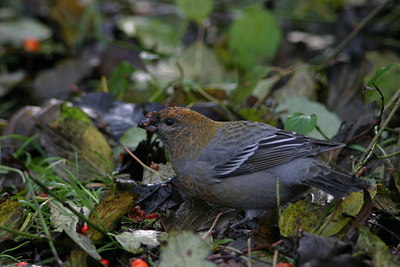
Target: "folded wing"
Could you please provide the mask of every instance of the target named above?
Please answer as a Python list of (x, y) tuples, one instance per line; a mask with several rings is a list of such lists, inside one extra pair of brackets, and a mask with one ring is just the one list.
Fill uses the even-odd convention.
[[(266, 169), (289, 162), (296, 158), (312, 156), (317, 154), (344, 146), (343, 144), (316, 139), (292, 132), (278, 129), (269, 126), (268, 130), (272, 128), (276, 131), (266, 131), (266, 134), (253, 139), (249, 138), (248, 144), (237, 150), (238, 152), (225, 161), (215, 165), (214, 169), (216, 178), (223, 178), (241, 175)], [(243, 142), (243, 140), (238, 140), (238, 142)]]

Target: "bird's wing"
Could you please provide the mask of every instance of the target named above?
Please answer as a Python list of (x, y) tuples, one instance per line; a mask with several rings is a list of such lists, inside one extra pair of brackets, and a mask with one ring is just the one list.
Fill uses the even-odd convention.
[(262, 135), (257, 138), (250, 138), (248, 144), (237, 150), (238, 152), (232, 154), (224, 161), (215, 165), (214, 169), (216, 178), (225, 178), (240, 175), (266, 169), (289, 162), (294, 159), (302, 157), (312, 156), (330, 150), (344, 146), (343, 144), (311, 138), (303, 135), (288, 131), (272, 128), (276, 131), (269, 131), (268, 134)]

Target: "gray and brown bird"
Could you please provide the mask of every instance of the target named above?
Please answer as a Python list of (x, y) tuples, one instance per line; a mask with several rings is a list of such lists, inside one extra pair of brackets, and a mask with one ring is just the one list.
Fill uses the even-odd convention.
[(365, 187), (367, 183), (362, 180), (332, 169), (315, 156), (323, 152), (339, 148), (345, 145), (339, 143), (311, 138), (297, 133), (276, 128), (267, 124), (257, 122), (245, 121), (217, 122), (210, 119), (190, 109), (178, 107), (169, 107), (159, 111), (151, 112), (140, 122), (138, 126), (157, 134), (166, 147), (176, 175), (175, 183), (187, 193), (211, 203), (217, 204), (222, 206), (245, 210), (249, 213), (254, 210), (269, 210), (277, 207), (277, 191), (279, 190), (280, 203), (284, 204), (298, 199), (312, 186), (322, 190), (338, 198), (342, 198), (352, 191), (358, 191)]

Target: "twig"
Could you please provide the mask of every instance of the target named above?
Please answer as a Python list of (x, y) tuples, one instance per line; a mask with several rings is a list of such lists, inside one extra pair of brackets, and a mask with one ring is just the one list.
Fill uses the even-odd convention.
[(396, 90), (398, 91), (395, 93), (387, 104), (384, 110), (384, 114), (392, 105), (392, 104), (396, 102), (396, 101), (400, 96), (400, 90)]
[(349, 45), (349, 44), (364, 27), (384, 8), (393, 0), (386, 0), (386, 1), (375, 7), (357, 26), (333, 51), (330, 55), (329, 55), (319, 64), (321, 67), (325, 65), (339, 54), (343, 49)]
[[(380, 129), (380, 125), (382, 122), (382, 118), (384, 113), (385, 105), (385, 100), (383, 95), (381, 91), (375, 83), (373, 83), (374, 87), (376, 87), (371, 89), (374, 90), (378, 92), (380, 96), (381, 100), (381, 107), (379, 115), (379, 118), (377, 126), (378, 131)], [(366, 87), (365, 86), (364, 90), (371, 90), (370, 88)]]
[(184, 70), (182, 64), (178, 61), (176, 61), (175, 64), (178, 69), (179, 73), (179, 76), (178, 80), (182, 85), (184, 81)]
[(155, 170), (151, 168), (146, 165), (135, 155), (131, 152), (129, 148), (125, 146), (124, 148), (127, 153), (132, 157), (144, 168), (155, 174), (156, 174), (164, 179), (164, 180), (168, 178), (168, 177), (165, 176), (161, 174)]
[(248, 252), (248, 267), (251, 267), (252, 266), (251, 257), (251, 238), (248, 238), (247, 242)]
[[(283, 243), (283, 240), (282, 239), (274, 243), (261, 246), (256, 247), (251, 249), (252, 251), (265, 250), (265, 249), (277, 246)], [(248, 251), (246, 250), (242, 251), (245, 253), (248, 253)]]
[(277, 264), (279, 252), (276, 248), (274, 251), (273, 262), (273, 267), (275, 267)]
[(368, 222), (368, 223), (379, 227), (388, 233), (393, 237), (398, 240), (399, 244), (400, 242), (400, 237), (395, 233), (388, 228), (383, 225), (373, 221), (374, 220), (370, 220), (366, 222)]
[(223, 214), (224, 213), (219, 213), (216, 217), (213, 223), (210, 228), (201, 238), (203, 240), (204, 240), (211, 236), (211, 234), (216, 225), (216, 224), (219, 219)]
[(371, 141), (363, 155), (361, 157), (359, 162), (356, 166), (354, 172), (353, 170), (353, 174), (358, 172), (366, 163), (368, 161), (372, 154), (372, 152), (376, 144), (378, 139), (381, 135), (386, 127), (393, 117), (399, 108), (400, 106), (400, 98), (398, 98), (395, 104), (395, 105), (388, 116), (382, 124), (379, 130)]
[(392, 157), (393, 157), (400, 154), (400, 150), (398, 151), (397, 151), (393, 153), (387, 155), (381, 156), (377, 156), (378, 159), (386, 159)]
[[(228, 247), (224, 246), (219, 246), (222, 248), (238, 254), (238, 255), (248, 257), (248, 254), (246, 253), (244, 253), (240, 251), (233, 248)], [(264, 260), (262, 260), (253, 256), (250, 258), (253, 259), (255, 261), (270, 265), (271, 265), (273, 264)]]

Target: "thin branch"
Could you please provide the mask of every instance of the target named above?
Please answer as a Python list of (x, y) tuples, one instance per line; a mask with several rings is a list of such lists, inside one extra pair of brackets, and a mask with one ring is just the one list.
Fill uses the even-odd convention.
[(361, 157), (359, 162), (353, 172), (353, 174), (358, 172), (367, 162), (371, 156), (372, 152), (376, 145), (379, 138), (385, 129), (389, 122), (390, 122), (400, 106), (400, 98), (398, 98), (395, 104), (395, 105), (388, 116), (382, 124), (379, 130), (376, 134), (372, 140), (364, 153)]
[(274, 250), (273, 261), (273, 267), (275, 267), (277, 264), (279, 253), (280, 252), (276, 249)]
[(161, 174), (155, 170), (149, 167), (145, 164), (135, 155), (131, 152), (129, 148), (125, 146), (124, 149), (127, 153), (137, 161), (142, 167), (159, 176), (163, 178), (164, 179), (166, 179), (169, 178)]
[[(384, 112), (385, 106), (385, 102), (384, 104), (385, 100), (384, 97), (381, 91), (375, 83), (373, 83), (374, 86), (376, 91), (379, 93), (381, 100), (381, 107), (379, 115), (379, 120), (377, 126), (379, 131), (380, 127), (381, 123), (382, 123), (382, 119)], [(366, 89), (367, 89), (367, 87), (363, 88)]]
[(400, 155), (400, 150), (398, 151), (397, 151), (393, 153), (387, 155), (381, 156), (377, 156), (378, 159), (385, 159), (393, 157), (397, 155)]
[(252, 267), (251, 256), (251, 238), (248, 238), (247, 242), (248, 252), (248, 267)]
[[(228, 250), (239, 255), (240, 256), (248, 257), (247, 251), (246, 253), (243, 253), (243, 252), (230, 247), (225, 246), (221, 246), (219, 247), (225, 250)], [(263, 263), (264, 264), (271, 265), (273, 264), (264, 260), (262, 260), (253, 256), (251, 256), (251, 259), (255, 261)]]
[(200, 238), (203, 240), (204, 240), (211, 236), (211, 234), (216, 225), (216, 224), (219, 219), (224, 213), (219, 213), (216, 217), (212, 225), (208, 231)]

